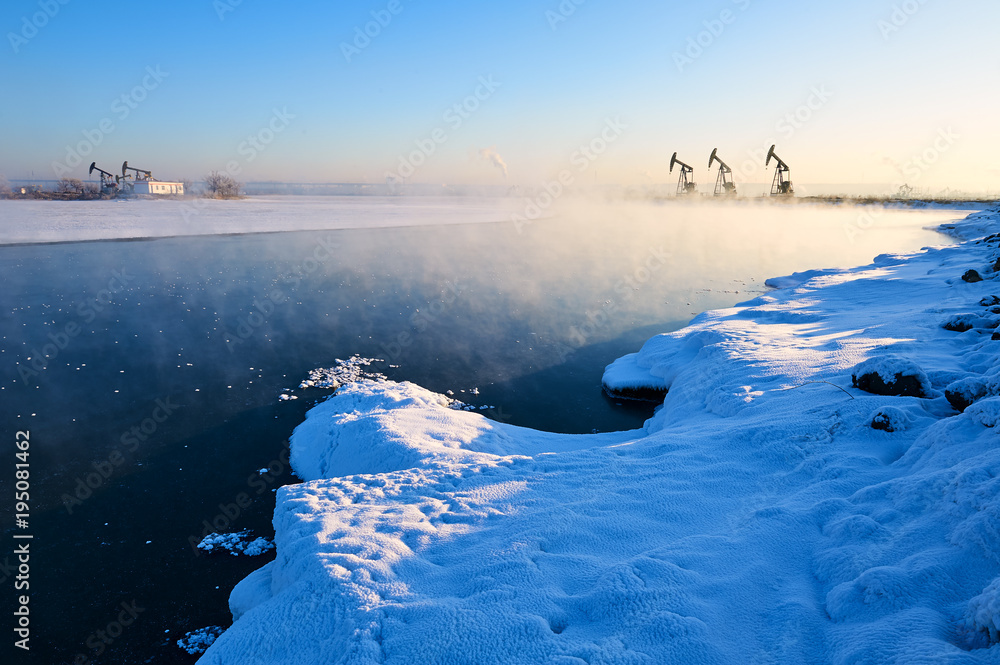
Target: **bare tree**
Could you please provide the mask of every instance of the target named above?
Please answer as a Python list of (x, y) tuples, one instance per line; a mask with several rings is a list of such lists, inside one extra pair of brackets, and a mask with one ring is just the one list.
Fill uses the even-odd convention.
[(205, 177), (205, 182), (208, 195), (213, 198), (218, 198), (227, 199), (240, 197), (243, 185), (228, 174), (214, 171), (209, 175)]
[(74, 178), (62, 178), (57, 185), (57, 192), (64, 194), (82, 194), (84, 190), (84, 184), (80, 179)]
[(5, 176), (0, 175), (0, 196), (5, 198), (11, 195), (11, 188), (9, 182)]

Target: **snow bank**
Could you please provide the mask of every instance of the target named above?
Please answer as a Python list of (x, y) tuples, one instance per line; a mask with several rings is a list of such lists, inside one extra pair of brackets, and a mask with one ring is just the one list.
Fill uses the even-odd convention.
[(793, 273), (787, 276), (772, 277), (765, 280), (765, 286), (777, 289), (793, 288), (799, 286), (816, 277), (841, 273), (844, 271), (837, 269), (817, 269)]
[(977, 402), (968, 407), (965, 412), (971, 419), (985, 427), (995, 427), (1000, 421), (1000, 397), (991, 397)]
[[(596, 435), (558, 435), (517, 428), (449, 407), (449, 399), (411, 384), (362, 379), (313, 408), (292, 436), (292, 464), (304, 482), (279, 489), (274, 518), (277, 558), (239, 583), (229, 599), (235, 622), (199, 661), (208, 665), (320, 663), (998, 663), (996, 580), (1000, 575), (1000, 452), (997, 442), (1000, 398), (978, 393), (963, 413), (951, 406), (944, 388), (977, 376), (986, 385), (1000, 366), (1000, 345), (987, 330), (949, 331), (939, 325), (947, 316), (979, 313), (999, 287), (997, 273), (983, 270), (984, 282), (966, 283), (959, 278), (970, 266), (991, 265), (1000, 254), (1000, 239), (974, 240), (1000, 229), (1000, 214), (970, 220), (982, 232), (963, 244), (820, 276), (728, 309), (701, 314), (684, 330), (652, 338), (641, 350), (609, 366), (604, 385), (667, 387), (662, 406), (640, 431)], [(874, 395), (852, 386), (859, 367), (916, 377), (924, 395)]]
[(1000, 577), (991, 582), (983, 592), (970, 601), (968, 609), (968, 621), (973, 629), (987, 633), (991, 642), (1000, 641)]
[(668, 391), (681, 368), (696, 358), (703, 349), (722, 339), (716, 332), (709, 330), (690, 335), (680, 331), (655, 337), (648, 341), (638, 353), (627, 355), (615, 361), (606, 368), (602, 381), (604, 388), (613, 395), (627, 397), (635, 395), (643, 397), (658, 393), (660, 398)]
[(630, 436), (616, 433), (591, 437), (540, 433), (511, 426), (500, 426), (480, 415), (456, 408), (454, 400), (412, 384), (365, 379), (342, 387), (335, 396), (310, 410), (304, 422), (295, 429), (290, 441), (290, 458), (295, 474), (306, 481), (364, 474), (376, 474), (420, 468), (449, 470), (462, 466), (485, 467), (507, 462), (516, 457), (571, 450), (581, 447), (618, 442)]

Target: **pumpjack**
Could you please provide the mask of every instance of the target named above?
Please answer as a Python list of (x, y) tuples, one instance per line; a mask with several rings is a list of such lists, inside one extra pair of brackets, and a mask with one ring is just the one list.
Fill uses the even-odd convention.
[(697, 186), (693, 179), (693, 169), (692, 167), (677, 159), (677, 152), (674, 152), (670, 162), (670, 172), (672, 173), (675, 164), (679, 166), (680, 170), (676, 193), (678, 196), (696, 193)]
[(708, 165), (709, 170), (712, 168), (713, 162), (717, 161), (720, 165), (714, 190), (714, 196), (735, 196), (736, 192), (736, 187), (733, 181), (731, 168), (717, 156), (717, 148), (712, 151)]
[(117, 194), (118, 190), (118, 181), (114, 175), (96, 166), (96, 162), (92, 162), (89, 169), (89, 174), (92, 174), (96, 169), (101, 175), (101, 194)]
[(125, 178), (130, 177), (127, 172), (130, 170), (136, 172), (134, 177), (136, 181), (154, 180), (150, 171), (129, 167), (127, 160), (123, 162), (122, 169), (122, 177)]
[(776, 168), (770, 193), (771, 196), (790, 196), (794, 195), (789, 175), (790, 171), (788, 165), (775, 154), (775, 145), (772, 145), (768, 153), (765, 166), (768, 166), (771, 159), (774, 158), (776, 162)]

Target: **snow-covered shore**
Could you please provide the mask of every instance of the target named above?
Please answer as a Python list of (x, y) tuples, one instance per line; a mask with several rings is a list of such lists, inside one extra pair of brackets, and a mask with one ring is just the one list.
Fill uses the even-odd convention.
[[(798, 274), (775, 282), (784, 287), (732, 308), (703, 313), (682, 330), (653, 338), (639, 351), (608, 366), (607, 387), (668, 389), (663, 405), (641, 430), (599, 435), (559, 435), (523, 429), (450, 408), (448, 399), (408, 383), (362, 381), (344, 387), (312, 410), (292, 436), (292, 465), (304, 482), (279, 489), (274, 519), (277, 558), (238, 584), (230, 598), (235, 622), (198, 661), (212, 665), (346, 663), (997, 663), (1000, 585), (1000, 341), (991, 339), (1000, 320), (999, 238), (1000, 210), (974, 214), (951, 230), (963, 243), (910, 255), (881, 255), (869, 267)], [(889, 384), (906, 374), (924, 396), (875, 395), (855, 387), (867, 367)], [(973, 283), (961, 278), (971, 268), (985, 279)], [(953, 404), (961, 397), (973, 403), (960, 413)]]

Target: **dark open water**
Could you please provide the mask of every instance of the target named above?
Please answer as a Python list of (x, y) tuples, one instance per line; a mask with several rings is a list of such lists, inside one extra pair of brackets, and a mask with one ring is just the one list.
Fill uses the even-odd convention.
[[(0, 475), (5, 510), (4, 545), (0, 557), (6, 635), (13, 626), (13, 533), (31, 533), (31, 655), (13, 651), (21, 663), (191, 663), (173, 642), (190, 629), (229, 624), (228, 595), (234, 584), (271, 557), (198, 556), (192, 546), (210, 521), (272, 537), (273, 488), (294, 481), (283, 460), (289, 434), (324, 392), (295, 390), (298, 400), (278, 401), (283, 389), (296, 388), (309, 370), (355, 354), (388, 359), (374, 368), (394, 379), (409, 380), (481, 407), (494, 419), (546, 430), (584, 432), (638, 428), (652, 413), (651, 406), (611, 401), (599, 389), (603, 367), (656, 333), (678, 328), (700, 310), (731, 305), (760, 293), (764, 277), (818, 266), (859, 264), (885, 249), (906, 250), (947, 241), (920, 226), (965, 215), (900, 213), (856, 242), (843, 241), (842, 229), (857, 213), (827, 210), (812, 220), (804, 206), (791, 226), (791, 210), (740, 228), (722, 227), (710, 209), (700, 212), (705, 223), (679, 218), (663, 208), (639, 215), (607, 215), (586, 225), (568, 217), (535, 224), (519, 234), (506, 224), (319, 232), (0, 247), (3, 316), (0, 320), (0, 396), (8, 467)], [(27, 530), (15, 528), (11, 501), (15, 431), (30, 430), (31, 511)], [(775, 238), (764, 238), (763, 228), (782, 229)]]

